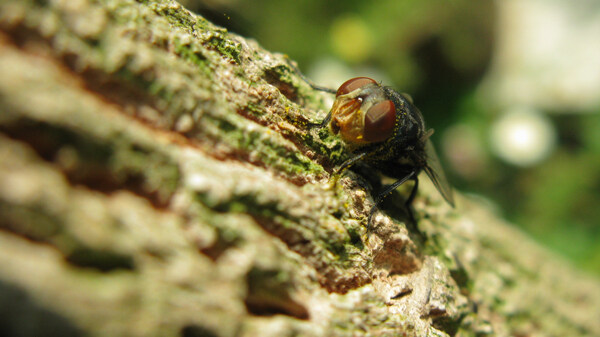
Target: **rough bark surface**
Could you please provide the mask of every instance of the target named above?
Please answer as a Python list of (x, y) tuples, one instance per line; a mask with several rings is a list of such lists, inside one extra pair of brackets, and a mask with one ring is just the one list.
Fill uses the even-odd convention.
[(425, 178), (414, 205), (420, 234), (405, 225), (406, 215), (397, 207), (407, 190), (396, 192), (367, 232), (364, 221), (373, 202), (366, 179), (347, 171), (336, 186), (326, 188), (331, 171), (348, 156), (338, 138), (308, 125), (323, 118), (332, 97), (313, 90), (299, 78), (285, 56), (264, 51), (256, 42), (231, 34), (169, 0), (1, 0), (0, 9), (0, 334), (19, 336), (427, 336), (600, 336), (600, 285), (503, 222), (480, 201), (458, 195), (458, 208), (450, 209)]

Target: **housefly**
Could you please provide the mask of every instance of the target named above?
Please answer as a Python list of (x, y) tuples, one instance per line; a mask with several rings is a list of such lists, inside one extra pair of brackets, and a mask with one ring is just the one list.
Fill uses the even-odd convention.
[(380, 84), (368, 77), (356, 77), (345, 82), (336, 90), (317, 86), (307, 81), (314, 89), (335, 94), (335, 101), (326, 118), (320, 123), (320, 127), (328, 127), (335, 134), (339, 134), (353, 155), (337, 168), (336, 175), (353, 165), (361, 162), (389, 177), (398, 179), (378, 195), (370, 212), (367, 224), (369, 225), (378, 205), (399, 186), (410, 180), (414, 181), (414, 185), (405, 204), (412, 220), (412, 214), (409, 208), (416, 194), (418, 187), (418, 176), (421, 171), (425, 172), (445, 200), (454, 208), (453, 190), (448, 183), (430, 138), (434, 129), (427, 129), (421, 112), (413, 103), (409, 95), (400, 93), (389, 87)]

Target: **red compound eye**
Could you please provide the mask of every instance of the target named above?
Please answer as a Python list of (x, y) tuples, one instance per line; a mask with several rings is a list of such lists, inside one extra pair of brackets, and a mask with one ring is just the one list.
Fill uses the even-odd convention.
[(368, 84), (374, 84), (378, 83), (374, 80), (370, 78), (366, 77), (357, 77), (346, 81), (338, 88), (336, 95), (336, 97), (338, 96), (347, 94), (351, 92)]
[(365, 141), (372, 142), (379, 142), (388, 139), (393, 134), (396, 118), (396, 110), (393, 102), (389, 100), (385, 100), (376, 104), (369, 109), (366, 114), (365, 119), (363, 136)]

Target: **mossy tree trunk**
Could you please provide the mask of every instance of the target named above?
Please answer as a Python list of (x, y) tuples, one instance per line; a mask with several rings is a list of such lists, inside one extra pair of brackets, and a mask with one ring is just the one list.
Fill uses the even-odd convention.
[(0, 8), (0, 334), (25, 336), (54, 335), (133, 336), (509, 336), (600, 336), (600, 285), (544, 250), (475, 201), (459, 196), (457, 209), (450, 209), (425, 179), (414, 205), (420, 233), (405, 225), (406, 215), (396, 206), (407, 190), (396, 192), (367, 232), (364, 222), (373, 201), (364, 178), (348, 171), (334, 188), (325, 188), (332, 169), (348, 156), (338, 138), (309, 126), (324, 117), (331, 97), (313, 90), (301, 80), (283, 55), (270, 53), (253, 41), (232, 34), (187, 11), (174, 1), (92, 0), (2, 0)]

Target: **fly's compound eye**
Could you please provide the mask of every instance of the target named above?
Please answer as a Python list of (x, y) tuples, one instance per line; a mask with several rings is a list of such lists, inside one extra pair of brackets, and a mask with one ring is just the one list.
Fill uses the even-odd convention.
[(345, 81), (338, 89), (336, 95), (336, 97), (347, 94), (366, 85), (370, 84), (374, 84), (378, 83), (374, 80), (370, 78), (366, 77), (358, 77)]
[(365, 116), (363, 136), (365, 141), (370, 142), (380, 142), (385, 140), (392, 136), (396, 120), (396, 110), (392, 101), (388, 100), (384, 100), (371, 107), (367, 112)]

